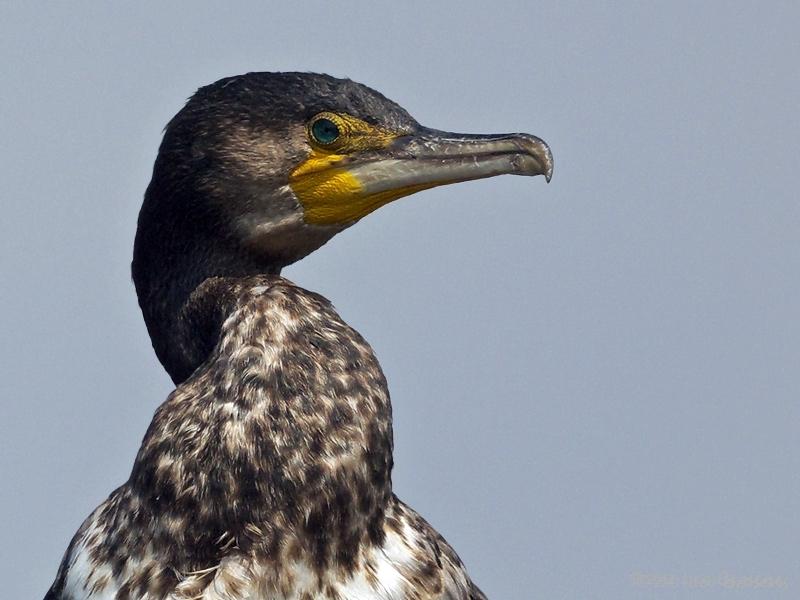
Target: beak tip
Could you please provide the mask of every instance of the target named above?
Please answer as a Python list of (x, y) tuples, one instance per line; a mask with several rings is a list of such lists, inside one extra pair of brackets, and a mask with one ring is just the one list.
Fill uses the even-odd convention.
[(554, 163), (552, 153), (548, 145), (543, 143), (546, 150), (544, 154), (545, 160), (545, 166), (544, 173), (547, 184), (552, 180), (553, 170)]
[(516, 134), (520, 140), (525, 153), (534, 160), (532, 162), (533, 170), (527, 174), (536, 175), (543, 175), (547, 183), (551, 182), (554, 162), (552, 152), (548, 144), (538, 137), (527, 134)]

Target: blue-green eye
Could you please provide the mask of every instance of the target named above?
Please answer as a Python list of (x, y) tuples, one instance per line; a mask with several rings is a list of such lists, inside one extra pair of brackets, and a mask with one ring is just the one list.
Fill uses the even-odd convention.
[(336, 140), (340, 135), (340, 131), (337, 125), (332, 121), (326, 118), (319, 118), (311, 125), (311, 133), (315, 141), (324, 145), (330, 144)]

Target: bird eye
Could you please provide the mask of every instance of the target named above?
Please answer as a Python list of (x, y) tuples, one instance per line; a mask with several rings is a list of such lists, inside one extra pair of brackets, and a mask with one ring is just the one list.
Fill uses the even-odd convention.
[(310, 130), (314, 140), (320, 144), (325, 145), (333, 143), (340, 135), (340, 131), (337, 125), (332, 121), (326, 118), (318, 118), (312, 125)]

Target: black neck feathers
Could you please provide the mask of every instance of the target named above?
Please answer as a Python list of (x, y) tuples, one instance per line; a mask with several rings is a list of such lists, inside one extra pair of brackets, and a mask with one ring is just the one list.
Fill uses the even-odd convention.
[(205, 195), (190, 174), (184, 173), (174, 153), (164, 152), (163, 145), (139, 217), (132, 266), (132, 275), (141, 309), (157, 357), (176, 384), (185, 380), (203, 361), (215, 343), (219, 333), (219, 321), (226, 309), (225, 287), (217, 285), (202, 286), (205, 282), (222, 278), (233, 278), (261, 274), (278, 274), (281, 269), (262, 260), (257, 263), (239, 244), (222, 213)]

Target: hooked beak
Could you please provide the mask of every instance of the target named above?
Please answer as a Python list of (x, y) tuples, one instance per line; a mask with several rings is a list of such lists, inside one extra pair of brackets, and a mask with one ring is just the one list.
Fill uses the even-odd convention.
[(488, 135), (459, 134), (422, 128), (413, 134), (400, 136), (381, 148), (363, 151), (330, 163), (327, 168), (304, 174), (292, 183), (292, 187), (304, 207), (306, 219), (309, 223), (328, 224), (343, 224), (355, 221), (392, 200), (432, 187), (507, 174), (531, 176), (543, 175), (548, 183), (552, 177), (553, 161), (551, 150), (544, 141), (532, 135), (519, 133)]
[(551, 151), (544, 141), (532, 135), (519, 133), (490, 135), (458, 134), (428, 129), (424, 129), (418, 134), (399, 138), (387, 150), (388, 157), (354, 166), (350, 171), (360, 179), (368, 188), (376, 192), (410, 185), (429, 184), (440, 185), (507, 174), (524, 175), (544, 175), (548, 183), (552, 177), (553, 161)]

